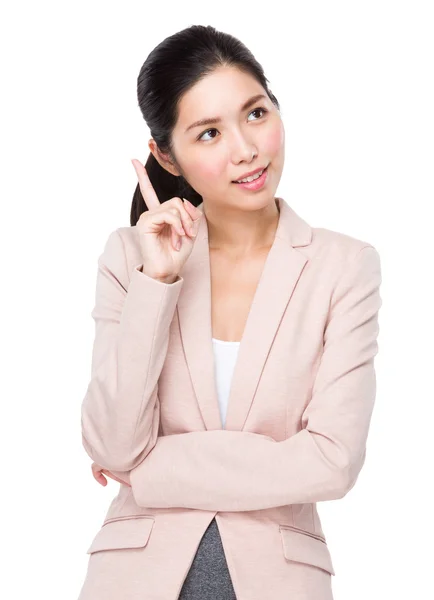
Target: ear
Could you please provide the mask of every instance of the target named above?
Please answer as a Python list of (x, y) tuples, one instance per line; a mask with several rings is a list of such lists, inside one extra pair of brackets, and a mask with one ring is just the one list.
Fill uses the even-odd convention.
[(180, 176), (179, 172), (170, 160), (168, 154), (163, 154), (159, 149), (154, 139), (152, 138), (148, 141), (148, 146), (151, 152), (160, 165), (161, 166), (170, 173), (175, 176)]

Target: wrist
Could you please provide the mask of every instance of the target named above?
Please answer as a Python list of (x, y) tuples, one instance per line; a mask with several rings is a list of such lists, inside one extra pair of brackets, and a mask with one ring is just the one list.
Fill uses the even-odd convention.
[(142, 264), (139, 270), (139, 271), (144, 274), (153, 279), (162, 283), (169, 284), (175, 283), (178, 279), (179, 275), (170, 275), (164, 276), (152, 275), (143, 270), (143, 266)]

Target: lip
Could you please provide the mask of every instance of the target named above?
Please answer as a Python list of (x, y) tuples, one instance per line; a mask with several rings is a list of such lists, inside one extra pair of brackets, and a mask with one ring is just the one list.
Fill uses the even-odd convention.
[(245, 178), (249, 177), (267, 168), (268, 165), (257, 168), (256, 170), (244, 174), (239, 177), (238, 180), (232, 180), (232, 182), (238, 181)]
[(237, 186), (247, 191), (254, 192), (258, 191), (263, 189), (266, 184), (268, 180), (268, 165), (263, 171), (262, 175), (261, 175), (256, 179), (250, 182), (240, 183), (232, 182)]

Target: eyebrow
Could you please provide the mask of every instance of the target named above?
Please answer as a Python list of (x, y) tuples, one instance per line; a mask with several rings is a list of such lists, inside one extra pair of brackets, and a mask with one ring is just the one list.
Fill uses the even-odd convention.
[[(186, 134), (190, 129), (192, 129), (196, 127), (203, 126), (211, 124), (216, 124), (222, 121), (222, 117), (214, 117), (212, 118), (205, 118), (197, 121), (191, 124), (185, 131)], [(248, 100), (241, 106), (240, 111), (242, 112), (246, 110), (255, 103), (259, 100), (268, 98), (263, 94), (257, 94)]]

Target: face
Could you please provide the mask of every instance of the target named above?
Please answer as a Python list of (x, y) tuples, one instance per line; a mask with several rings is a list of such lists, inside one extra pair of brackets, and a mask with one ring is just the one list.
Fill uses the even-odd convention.
[[(274, 202), (275, 193), (282, 174), (284, 159), (284, 128), (279, 111), (269, 98), (264, 89), (251, 75), (243, 73), (234, 67), (221, 67), (198, 83), (183, 96), (179, 105), (179, 117), (173, 133), (173, 150), (181, 170), (169, 169), (174, 174), (182, 174), (190, 184), (204, 198), (204, 206), (235, 208), (241, 210), (256, 210)], [(260, 189), (248, 190), (232, 181), (241, 178), (245, 173), (268, 165), (265, 183)], [(196, 121), (220, 116), (220, 122), (192, 126)], [(241, 108), (248, 100), (257, 95), (264, 95), (245, 108)]]

